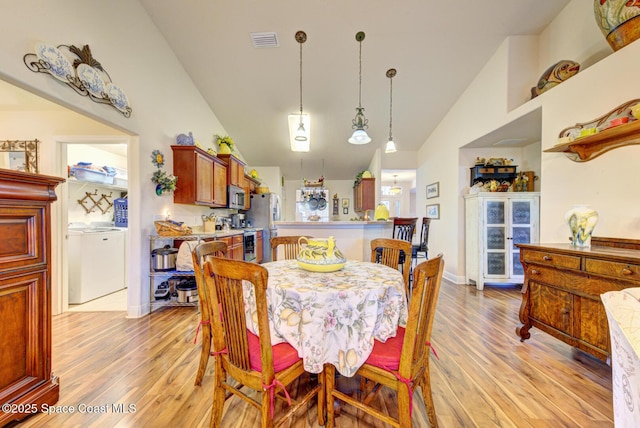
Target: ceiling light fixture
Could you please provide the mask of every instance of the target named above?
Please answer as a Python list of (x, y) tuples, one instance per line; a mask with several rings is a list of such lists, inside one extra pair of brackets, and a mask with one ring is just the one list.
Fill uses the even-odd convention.
[(310, 118), (308, 114), (303, 114), (302, 91), (302, 44), (306, 42), (307, 36), (304, 31), (298, 31), (295, 35), (295, 39), (299, 43), (300, 49), (300, 77), (299, 81), (300, 91), (300, 110), (299, 114), (291, 115), (288, 116), (291, 151), (308, 152), (310, 149)]
[(394, 175), (394, 184), (389, 190), (389, 192), (393, 195), (401, 195), (403, 190), (403, 188), (397, 185), (397, 179), (396, 181), (397, 175)]
[(392, 68), (386, 71), (386, 75), (389, 79), (390, 83), (390, 111), (389, 118), (390, 116), (389, 125), (389, 138), (386, 144), (385, 153), (393, 153), (397, 151), (396, 145), (393, 139), (392, 134), (392, 79), (397, 73), (396, 69)]
[(356, 115), (352, 122), (352, 128), (356, 129), (348, 140), (349, 143), (354, 144), (368, 144), (371, 140), (364, 128), (368, 128), (368, 121), (364, 115), (364, 109), (361, 104), (361, 95), (362, 73), (362, 42), (365, 37), (365, 32), (358, 32), (355, 37), (359, 44), (359, 105), (356, 109)]

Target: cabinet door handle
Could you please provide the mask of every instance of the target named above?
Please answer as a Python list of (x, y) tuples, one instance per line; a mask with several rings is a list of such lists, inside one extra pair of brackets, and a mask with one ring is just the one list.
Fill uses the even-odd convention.
[(539, 275), (540, 273), (541, 272), (535, 269), (533, 269), (530, 271), (531, 275)]
[(543, 258), (544, 261), (552, 261), (552, 257), (549, 255), (545, 255)]
[(631, 269), (627, 268), (623, 268), (622, 270), (622, 274), (625, 275), (632, 275), (633, 273), (633, 271)]

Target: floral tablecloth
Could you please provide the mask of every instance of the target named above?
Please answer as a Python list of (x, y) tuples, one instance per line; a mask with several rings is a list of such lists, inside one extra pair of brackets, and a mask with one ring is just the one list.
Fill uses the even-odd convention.
[[(325, 363), (332, 363), (342, 375), (349, 377), (354, 375), (357, 370), (366, 360), (372, 351), (374, 338), (384, 342), (390, 337), (395, 336), (398, 326), (406, 326), (407, 316), (407, 302), (402, 274), (398, 271), (384, 265), (368, 262), (348, 261), (343, 269), (330, 273), (309, 272), (299, 268), (295, 259), (262, 264), (269, 272), (267, 294), (272, 344), (288, 342), (297, 350), (304, 363), (305, 370), (312, 373), (321, 373)], [(257, 333), (257, 326), (255, 314), (255, 296), (250, 285), (245, 284), (244, 289), (245, 308), (248, 327), (252, 332)]]

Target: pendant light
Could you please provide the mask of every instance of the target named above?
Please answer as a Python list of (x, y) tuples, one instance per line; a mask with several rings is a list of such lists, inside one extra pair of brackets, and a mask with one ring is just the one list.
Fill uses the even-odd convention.
[(385, 153), (393, 153), (397, 151), (396, 145), (393, 139), (392, 134), (392, 79), (397, 73), (396, 69), (392, 68), (386, 71), (386, 75), (389, 79), (390, 83), (390, 110), (389, 119), (390, 117), (389, 124), (389, 138), (386, 144)]
[(365, 37), (365, 32), (358, 32), (355, 37), (359, 44), (359, 105), (356, 109), (356, 115), (352, 122), (352, 128), (356, 129), (348, 140), (349, 143), (358, 145), (370, 143), (371, 139), (366, 132), (364, 128), (368, 128), (368, 121), (364, 115), (364, 109), (361, 104), (361, 94), (362, 72), (362, 42)]
[(302, 44), (306, 42), (307, 36), (304, 31), (298, 31), (295, 35), (295, 40), (299, 43), (300, 49), (300, 58), (299, 62), (300, 66), (300, 77), (299, 81), (300, 91), (300, 110), (299, 114), (293, 114), (288, 116), (291, 151), (308, 152), (310, 148), (310, 119), (308, 114), (303, 114), (302, 91)]
[(393, 195), (401, 195), (403, 190), (402, 187), (399, 186), (398, 187), (396, 177), (397, 179), (397, 175), (394, 175), (394, 184), (389, 190), (389, 192)]

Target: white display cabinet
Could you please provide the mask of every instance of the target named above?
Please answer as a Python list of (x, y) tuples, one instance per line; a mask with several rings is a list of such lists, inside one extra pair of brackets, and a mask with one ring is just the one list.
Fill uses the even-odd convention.
[(466, 284), (475, 283), (477, 289), (482, 291), (485, 283), (509, 283), (522, 284), (524, 277), (524, 271), (519, 259), (519, 249), (516, 244), (527, 243), (537, 243), (539, 239), (539, 192), (480, 192), (475, 194), (465, 195), (465, 226)]

